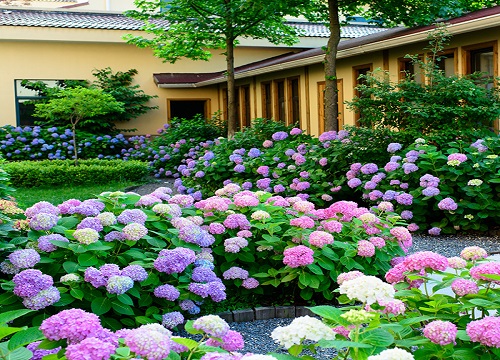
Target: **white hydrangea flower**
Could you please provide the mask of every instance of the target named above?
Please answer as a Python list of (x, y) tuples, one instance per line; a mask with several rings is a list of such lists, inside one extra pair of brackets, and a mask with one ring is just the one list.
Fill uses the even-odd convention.
[(276, 328), (271, 334), (271, 337), (284, 348), (289, 349), (291, 346), (300, 344), (304, 340), (309, 340), (317, 342), (322, 339), (331, 340), (335, 339), (335, 334), (332, 329), (323, 323), (319, 319), (308, 316), (305, 316), (294, 319), (288, 326)]
[(469, 180), (467, 185), (470, 186), (480, 186), (483, 182), (482, 180), (478, 179), (471, 179), (473, 180)]
[(385, 302), (393, 300), (394, 298), (395, 291), (392, 285), (386, 283), (374, 276), (362, 276), (343, 282), (339, 289), (341, 294), (346, 294), (349, 299), (356, 300), (369, 305), (378, 302)]
[(402, 349), (396, 348), (392, 348), (394, 349), (388, 349), (383, 351), (379, 354), (377, 355), (373, 355), (368, 357), (368, 360), (414, 360), (414, 356), (410, 353)]

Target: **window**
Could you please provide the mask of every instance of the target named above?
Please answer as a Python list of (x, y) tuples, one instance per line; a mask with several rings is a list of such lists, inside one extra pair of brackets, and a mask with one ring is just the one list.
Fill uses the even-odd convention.
[(457, 49), (452, 49), (454, 50), (447, 50), (439, 54), (440, 59), (441, 60), (437, 62), (438, 67), (443, 73), (446, 77), (449, 77), (457, 74), (457, 59), (456, 55)]
[(288, 97), (289, 111), (289, 115), (287, 119), (286, 125), (294, 124), (296, 123), (298, 124), (300, 120), (300, 100), (299, 81), (299, 77), (291, 78), (287, 79), (288, 85)]
[(493, 81), (498, 72), (498, 69), (496, 65), (498, 60), (497, 45), (496, 41), (491, 43), (487, 43), (466, 47), (464, 47), (464, 74), (471, 74), (477, 72), (482, 72), (485, 76), (491, 80), (487, 86), (489, 88), (493, 86)]
[[(33, 116), (35, 107), (33, 100), (39, 100), (45, 98), (44, 94), (40, 91), (28, 88), (22, 85), (23, 80), (16, 79), (14, 84), (15, 88), (16, 118), (16, 122), (18, 126), (33, 126), (36, 121), (40, 121), (41, 119)], [(49, 88), (58, 87), (62, 88), (67, 80), (27, 80), (30, 82), (36, 82), (45, 83)], [(79, 82), (83, 87), (87, 82), (78, 80), (73, 84), (77, 86)]]
[[(322, 134), (325, 130), (325, 81), (317, 82), (318, 88), (318, 99), (319, 121), (319, 134)], [(338, 116), (337, 121), (338, 121), (337, 125), (339, 130), (343, 128), (344, 124), (343, 93), (343, 80), (338, 78), (337, 82), (338, 96)]]
[(282, 79), (274, 81), (274, 97), (275, 110), (276, 120), (286, 122), (286, 108), (285, 85), (285, 81)]
[(272, 119), (273, 117), (272, 100), (271, 83), (270, 82), (266, 82), (261, 84), (262, 108), (262, 116), (267, 119)]
[[(372, 70), (372, 64), (368, 64), (366, 65), (362, 65), (353, 67), (353, 74), (355, 87), (362, 85), (366, 83), (366, 81), (364, 78), (360, 78), (361, 75), (367, 75), (369, 71), (370, 73)], [(360, 126), (359, 120), (362, 114), (361, 114), (357, 112), (355, 114), (355, 126)], [(354, 95), (360, 98), (364, 96), (361, 92), (356, 89), (355, 88)]]
[(208, 114), (210, 113), (209, 106), (210, 99), (168, 99), (167, 102), (168, 119), (177, 118), (191, 119), (200, 114), (203, 118), (208, 118)]
[(399, 80), (403, 80), (410, 76), (418, 83), (422, 83), (424, 80), (423, 75), (421, 69), (419, 65), (413, 63), (412, 59), (408, 58), (398, 58), (399, 70)]
[(241, 101), (240, 99), (241, 107), (241, 126), (244, 127), (250, 127), (251, 125), (251, 115), (250, 92), (250, 87), (247, 85), (240, 87), (240, 95)]

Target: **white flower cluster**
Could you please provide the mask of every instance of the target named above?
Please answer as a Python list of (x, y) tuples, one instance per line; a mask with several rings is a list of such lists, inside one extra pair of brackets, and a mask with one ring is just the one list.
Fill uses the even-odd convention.
[(373, 355), (368, 357), (368, 360), (414, 360), (414, 356), (410, 353), (402, 349), (396, 348), (392, 348), (394, 349), (388, 349), (383, 351), (379, 354), (377, 355)]
[(318, 341), (322, 339), (331, 340), (335, 339), (335, 334), (332, 329), (323, 323), (318, 319), (308, 316), (305, 316), (294, 319), (288, 326), (282, 327), (278, 327), (271, 332), (271, 337), (282, 346), (287, 349), (294, 345), (299, 345), (303, 339), (304, 340)]
[(482, 180), (478, 179), (471, 179), (473, 180), (469, 180), (467, 185), (470, 186), (480, 186), (483, 182)]
[(374, 276), (362, 276), (343, 282), (339, 288), (340, 294), (346, 294), (349, 299), (353, 300), (357, 300), (368, 305), (381, 302), (387, 302), (393, 300), (394, 298), (395, 291), (392, 285), (386, 283)]

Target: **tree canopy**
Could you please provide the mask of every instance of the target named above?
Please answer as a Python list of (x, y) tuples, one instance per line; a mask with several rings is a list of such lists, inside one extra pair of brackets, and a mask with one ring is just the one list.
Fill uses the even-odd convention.
[(286, 23), (285, 16), (298, 16), (305, 15), (311, 18), (319, 15), (322, 1), (316, 0), (211, 0), (136, 0), (135, 4), (139, 10), (126, 11), (127, 16), (144, 21), (143, 30), (151, 36), (137, 36), (129, 35), (125, 37), (127, 41), (140, 47), (153, 49), (154, 55), (168, 62), (174, 63), (181, 58), (188, 58), (194, 60), (207, 60), (213, 55), (210, 50), (223, 49), (226, 60), (226, 71), (228, 90), (228, 136), (232, 136), (237, 128), (234, 75), (234, 48), (238, 43), (238, 38), (266, 39), (272, 43), (290, 45), (298, 41), (298, 30)]

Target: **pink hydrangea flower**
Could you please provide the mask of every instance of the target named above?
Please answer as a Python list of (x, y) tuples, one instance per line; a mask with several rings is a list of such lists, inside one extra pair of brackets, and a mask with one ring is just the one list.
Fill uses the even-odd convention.
[(452, 323), (448, 321), (443, 321), (437, 320), (431, 322), (424, 327), (423, 332), (424, 336), (434, 343), (440, 345), (456, 344), (457, 327)]
[(333, 243), (334, 239), (334, 237), (330, 234), (326, 232), (322, 231), (313, 231), (309, 236), (309, 243), (314, 246), (321, 248), (326, 245), (331, 244)]
[(482, 280), (494, 282), (496, 284), (500, 284), (500, 281), (491, 279), (483, 275), (500, 275), (500, 263), (496, 262), (488, 262), (475, 266), (470, 269), (470, 274), (474, 279), (478, 280)]
[(479, 289), (478, 285), (473, 281), (465, 279), (457, 279), (452, 282), (451, 287), (452, 291), (459, 296), (464, 296), (470, 294), (474, 294), (478, 293)]
[(460, 255), (463, 259), (471, 261), (479, 260), (480, 259), (485, 258), (488, 256), (487, 252), (483, 248), (476, 246), (469, 246), (471, 247), (467, 247), (462, 250)]
[(364, 276), (364, 274), (359, 271), (355, 270), (353, 271), (347, 272), (339, 274), (337, 278), (337, 283), (341, 286), (343, 282), (354, 279), (358, 277)]
[(483, 345), (491, 347), (500, 348), (500, 317), (485, 317), (485, 318), (471, 322), (467, 325), (466, 330), (467, 334), (470, 338), (472, 342), (478, 342)]
[(298, 246), (290, 248), (285, 249), (283, 253), (284, 255), (283, 263), (288, 266), (292, 268), (296, 268), (300, 266), (306, 266), (314, 262), (313, 253), (315, 252), (311, 249), (303, 245), (298, 245)]
[(357, 255), (363, 257), (371, 257), (375, 255), (375, 245), (370, 242), (366, 240), (359, 240), (357, 246)]

